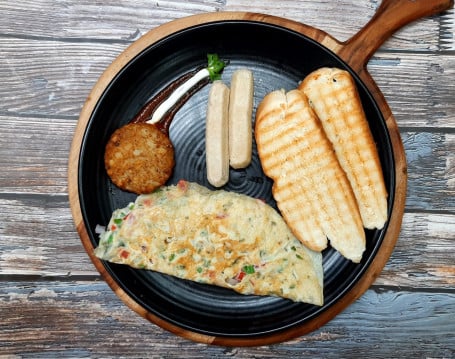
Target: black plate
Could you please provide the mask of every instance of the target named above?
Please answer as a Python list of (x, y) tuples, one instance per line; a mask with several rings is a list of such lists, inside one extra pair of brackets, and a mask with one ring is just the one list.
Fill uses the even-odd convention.
[[(147, 48), (125, 66), (112, 81), (97, 103), (86, 128), (80, 153), (78, 185), (83, 218), (93, 245), (97, 245), (98, 237), (94, 230), (97, 224), (106, 225), (114, 209), (124, 206), (135, 199), (135, 195), (121, 191), (111, 183), (104, 169), (103, 159), (105, 144), (114, 130), (128, 122), (148, 100), (179, 76), (205, 63), (207, 53), (215, 52), (230, 62), (223, 74), (223, 80), (229, 84), (232, 71), (245, 66), (253, 71), (255, 82), (254, 109), (268, 92), (281, 88), (288, 90), (295, 88), (308, 73), (323, 66), (334, 66), (348, 70), (355, 78), (379, 153), (389, 196), (389, 212), (394, 194), (394, 162), (390, 140), (384, 120), (372, 97), (354, 72), (334, 54), (309, 38), (285, 28), (263, 23), (243, 21), (224, 21), (195, 26), (169, 36)], [(243, 296), (226, 289), (199, 284), (144, 270), (135, 270), (125, 266), (105, 263), (105, 267), (118, 285), (143, 308), (166, 322), (192, 332), (212, 336), (235, 338), (254, 338), (276, 334), (302, 325), (326, 311), (354, 286), (372, 261), (382, 241), (388, 224), (381, 230), (367, 231), (367, 247), (361, 264), (353, 264), (330, 248), (323, 252), (325, 306), (319, 307), (271, 297)], [(170, 137), (175, 147), (176, 167), (169, 184), (175, 183), (181, 178), (210, 187), (206, 179), (205, 150), (205, 113), (209, 86), (206, 86), (192, 97), (177, 114), (170, 128)], [(271, 181), (264, 176), (254, 147), (252, 165), (243, 170), (231, 170), (229, 183), (223, 189), (261, 198), (276, 207), (271, 194)]]

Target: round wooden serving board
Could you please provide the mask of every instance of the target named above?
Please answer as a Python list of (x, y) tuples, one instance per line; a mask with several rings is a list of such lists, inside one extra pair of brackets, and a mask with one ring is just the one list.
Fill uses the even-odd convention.
[[(262, 14), (238, 12), (209, 13), (182, 18), (155, 28), (128, 47), (104, 72), (92, 90), (80, 114), (69, 157), (69, 191), (72, 214), (84, 247), (97, 269), (112, 289), (130, 308), (157, 325), (183, 337), (202, 343), (233, 346), (262, 345), (285, 341), (317, 329), (335, 316), (364, 293), (380, 273), (392, 252), (399, 234), (405, 205), (407, 176), (405, 153), (396, 122), (381, 92), (366, 69), (370, 57), (393, 32), (411, 21), (440, 12), (453, 6), (453, 0), (387, 0), (382, 2), (376, 14), (362, 30), (346, 42), (340, 42), (323, 31), (291, 20)], [(104, 146), (113, 130), (126, 122), (147, 100), (180, 74), (195, 67), (200, 56), (212, 49), (232, 62), (225, 70), (228, 74), (238, 66), (251, 66), (257, 74), (258, 88), (256, 102), (275, 85), (291, 87), (308, 72), (323, 65), (344, 67), (354, 76), (379, 150), (389, 196), (389, 220), (384, 229), (366, 234), (370, 243), (364, 260), (356, 266), (345, 261), (332, 251), (324, 253), (325, 288), (326, 304), (321, 308), (300, 304), (293, 304), (281, 299), (240, 297), (221, 290), (208, 288), (153, 274), (146, 274), (102, 262), (92, 254), (98, 240), (95, 231), (95, 224), (105, 225), (113, 209), (134, 200), (134, 196), (120, 191), (110, 184), (103, 167)], [(177, 124), (171, 137), (183, 156), (192, 156), (190, 160), (177, 157), (176, 173), (169, 183), (174, 183), (181, 175), (205, 185), (203, 148), (190, 148)], [(227, 189), (253, 195), (261, 194), (272, 204), (270, 181), (263, 177), (257, 155), (250, 172), (243, 172)], [(201, 91), (183, 110), (184, 115), (174, 121), (183, 125), (185, 117), (199, 137), (204, 125), (192, 122), (203, 116), (205, 91)], [(192, 308), (205, 294), (212, 299), (214, 304), (207, 303), (206, 313)], [(188, 160), (195, 162), (190, 169), (178, 164)], [(290, 312), (296, 319), (289, 318), (284, 312)], [(243, 309), (244, 318), (236, 317)], [(192, 296), (186, 301), (179, 296)], [(220, 303), (229, 303), (219, 310)], [(201, 141), (191, 141), (199, 146)]]

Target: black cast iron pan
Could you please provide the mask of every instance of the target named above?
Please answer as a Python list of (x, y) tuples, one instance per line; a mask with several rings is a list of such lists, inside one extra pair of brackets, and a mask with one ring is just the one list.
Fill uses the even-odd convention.
[[(373, 19), (358, 33), (344, 44), (320, 30), (286, 19), (254, 13), (224, 12), (201, 14), (173, 21), (152, 30), (128, 47), (104, 72), (90, 94), (82, 110), (73, 141), (69, 161), (69, 192), (73, 217), (84, 247), (98, 270), (116, 294), (133, 310), (163, 328), (191, 340), (218, 345), (262, 345), (284, 341), (317, 329), (335, 316), (356, 299), (374, 282), (390, 256), (399, 234), (404, 208), (406, 189), (406, 161), (397, 125), (383, 96), (366, 69), (369, 58), (393, 32), (410, 21), (442, 11), (453, 5), (453, 0), (387, 0), (382, 3)], [(124, 206), (135, 199), (134, 195), (121, 191), (111, 183), (104, 169), (103, 157), (105, 144), (114, 130), (130, 121), (145, 103), (181, 75), (203, 64), (207, 53), (214, 53), (231, 62), (222, 75), (227, 80), (236, 68), (246, 67), (252, 70), (255, 78), (255, 107), (268, 92), (281, 88), (291, 90), (310, 72), (322, 66), (340, 67), (349, 71), (355, 78), (379, 153), (388, 192), (389, 219), (383, 230), (367, 231), (367, 249), (361, 264), (354, 264), (344, 259), (330, 248), (323, 252), (325, 306), (319, 307), (271, 297), (243, 296), (222, 288), (207, 286), (148, 271), (135, 270), (125, 266), (104, 263), (93, 256), (93, 248), (99, 243), (95, 228), (98, 224), (106, 225), (114, 209)], [(175, 183), (181, 178), (207, 186), (205, 162), (204, 125), (208, 86), (194, 95), (178, 112), (170, 128), (170, 137), (175, 147), (176, 166), (169, 184)], [(271, 181), (265, 177), (254, 148), (253, 162), (246, 170), (232, 170), (226, 189), (265, 199), (270, 205), (275, 205), (271, 192)]]

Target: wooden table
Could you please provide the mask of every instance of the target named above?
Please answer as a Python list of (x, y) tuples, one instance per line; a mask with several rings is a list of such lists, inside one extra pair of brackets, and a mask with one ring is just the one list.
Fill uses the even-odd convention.
[(369, 62), (368, 69), (383, 92), (397, 120), (406, 151), (409, 172), (408, 195), (401, 234), (390, 260), (373, 286), (358, 300), (333, 320), (315, 332), (285, 343), (264, 347), (242, 348), (224, 348), (191, 342), (169, 333), (150, 323), (126, 307), (101, 279), (84, 250), (74, 227), (69, 205), (67, 185), (67, 164), (69, 149), (80, 110), (89, 92), (104, 69), (130, 44), (150, 29), (174, 19), (197, 13), (228, 10), (261, 12), (290, 18), (324, 30), (340, 40), (346, 40), (372, 17), (379, 1), (257, 0), (124, 1), (120, 2), (63, 0), (21, 1), (2, 0), (0, 7), (0, 214), (0, 357), (103, 357), (126, 356), (159, 358), (190, 357), (222, 358), (281, 357), (455, 357), (455, 14), (453, 9), (442, 14), (417, 21), (401, 30), (385, 43)]

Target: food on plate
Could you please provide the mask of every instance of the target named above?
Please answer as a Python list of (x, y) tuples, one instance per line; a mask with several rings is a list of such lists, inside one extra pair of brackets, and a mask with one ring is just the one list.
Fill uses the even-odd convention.
[[(175, 90), (197, 74), (201, 70), (201, 66), (189, 72), (185, 73), (164, 87), (157, 95), (152, 97), (136, 114), (131, 120), (130, 123), (143, 123), (151, 120), (152, 116), (156, 110), (166, 99), (170, 97)], [(204, 78), (195, 85), (182, 96), (161, 118), (155, 125), (167, 134), (169, 131), (169, 127), (175, 115), (186, 102), (197, 92), (210, 82), (210, 78)]]
[(207, 108), (206, 131), (206, 154), (207, 176), (209, 183), (216, 187), (221, 187), (229, 181), (229, 167), (236, 169), (247, 167), (251, 163), (252, 153), (252, 117), (254, 85), (252, 72), (247, 69), (238, 69), (232, 74), (230, 90), (223, 82), (214, 82), (210, 91)]
[(148, 123), (153, 124), (159, 122), (164, 115), (180, 100), (180, 98), (190, 91), (194, 86), (205, 79), (209, 78), (212, 81), (219, 80), (221, 76), (221, 73), (226, 65), (226, 62), (220, 60), (217, 54), (208, 54), (207, 57), (208, 62), (207, 67), (200, 70), (173, 91), (171, 95), (157, 107)]
[(355, 195), (360, 211), (364, 227), (369, 229), (382, 228), (387, 220), (387, 194), (377, 149), (366, 118), (354, 80), (348, 72), (337, 68), (321, 68), (308, 75), (299, 86), (308, 98), (312, 107), (319, 118), (326, 133), (333, 145), (340, 164), (346, 173)]
[(113, 133), (106, 145), (104, 159), (106, 171), (114, 184), (121, 189), (139, 194), (144, 193), (149, 193), (161, 186), (166, 182), (172, 173), (174, 166), (174, 148), (168, 136), (159, 130), (156, 126), (144, 123), (137, 123), (135, 124), (129, 124), (118, 129)]
[(355, 262), (359, 262), (365, 249), (365, 235), (356, 201), (348, 180), (337, 159), (332, 146), (325, 133), (318, 118), (311, 108), (305, 95), (302, 91), (295, 89), (287, 93), (278, 90), (267, 94), (259, 105), (256, 114), (255, 134), (259, 155), (264, 172), (274, 181), (272, 191), (282, 215), (296, 237), (312, 250), (321, 251), (327, 247), (327, 236), (332, 246), (345, 257)]
[(106, 146), (104, 159), (107, 173), (115, 185), (124, 190), (140, 194), (148, 193), (161, 186), (166, 182), (172, 173), (174, 165), (174, 149), (169, 137), (169, 127), (176, 112), (194, 91), (199, 89), (208, 82), (207, 78), (213, 81), (219, 78), (226, 64), (215, 54), (207, 54), (208, 66), (200, 70), (196, 70), (182, 76), (170, 84), (159, 94), (147, 103), (132, 120), (129, 124), (118, 129), (112, 134)]
[(227, 183), (229, 179), (229, 155), (228, 122), (229, 94), (229, 88), (219, 80), (213, 83), (210, 89), (209, 93), (206, 118), (206, 155), (207, 177), (209, 183), (216, 187), (220, 187)]
[(213, 191), (194, 183), (180, 181), (176, 186), (165, 186), (151, 194), (138, 196), (135, 202), (115, 211), (106, 229), (100, 236), (99, 246), (95, 250), (95, 255), (103, 260), (128, 265), (136, 268), (152, 270), (189, 280), (229, 288), (241, 294), (248, 294), (277, 296), (318, 305), (323, 305), (323, 274), (321, 253), (310, 250), (295, 238), (279, 214), (271, 207), (262, 201), (245, 195), (219, 190)]
[(238, 69), (232, 74), (230, 89), (229, 112), (229, 156), (230, 166), (235, 169), (244, 168), (250, 164), (252, 156), (252, 118), (253, 102), (254, 84), (253, 75), (251, 71), (247, 69)]

